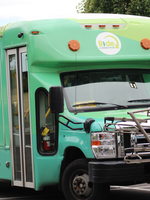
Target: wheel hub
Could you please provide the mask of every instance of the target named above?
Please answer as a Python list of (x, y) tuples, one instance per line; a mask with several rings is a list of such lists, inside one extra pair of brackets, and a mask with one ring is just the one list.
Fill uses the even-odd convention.
[(91, 193), (92, 189), (93, 188), (89, 187), (89, 176), (86, 174), (82, 174), (84, 175), (77, 176), (74, 178), (73, 183), (73, 190), (76, 195), (81, 196), (87, 196)]

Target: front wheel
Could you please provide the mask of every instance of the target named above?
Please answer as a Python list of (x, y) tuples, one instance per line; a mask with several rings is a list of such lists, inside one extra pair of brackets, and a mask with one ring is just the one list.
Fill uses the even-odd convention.
[[(78, 159), (69, 164), (64, 171), (61, 183), (62, 191), (66, 199), (67, 200), (92, 200), (101, 199), (99, 198), (104, 199), (106, 194), (106, 189), (108, 189), (109, 188), (105, 185), (93, 184), (90, 181), (89, 183), (88, 168), (88, 162), (84, 159)], [(100, 193), (100, 197), (99, 195)]]

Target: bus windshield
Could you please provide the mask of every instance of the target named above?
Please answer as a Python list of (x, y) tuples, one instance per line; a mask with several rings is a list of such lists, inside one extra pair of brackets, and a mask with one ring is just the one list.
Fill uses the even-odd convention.
[(120, 69), (114, 70), (104, 70), (82, 71), (63, 73), (61, 75), (61, 79), (64, 90), (65, 97), (68, 109), (72, 112), (80, 112), (102, 110), (122, 109), (124, 108), (145, 107), (150, 106), (150, 70), (144, 70), (136, 69), (132, 70), (126, 69)]

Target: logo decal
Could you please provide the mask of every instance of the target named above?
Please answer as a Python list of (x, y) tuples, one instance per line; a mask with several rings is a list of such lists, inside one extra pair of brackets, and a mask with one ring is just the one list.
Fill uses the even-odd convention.
[(109, 55), (114, 55), (118, 53), (121, 49), (121, 43), (119, 38), (115, 35), (111, 33), (107, 32), (102, 32), (104, 33), (100, 33), (97, 37), (96, 40), (96, 44), (99, 50), (103, 53)]

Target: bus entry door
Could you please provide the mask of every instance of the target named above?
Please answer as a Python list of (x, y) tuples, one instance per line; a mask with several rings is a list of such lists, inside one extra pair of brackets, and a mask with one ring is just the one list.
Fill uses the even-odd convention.
[(28, 76), (28, 71), (27, 58), (26, 47), (21, 47), (23, 48), (19, 48), (7, 50), (6, 54), (7, 58), (7, 63), (8, 95), (9, 111), (10, 131), (11, 143), (12, 159), (13, 181), (13, 185), (34, 188), (33, 177), (32, 151), (30, 124), (30, 118), (29, 99)]

